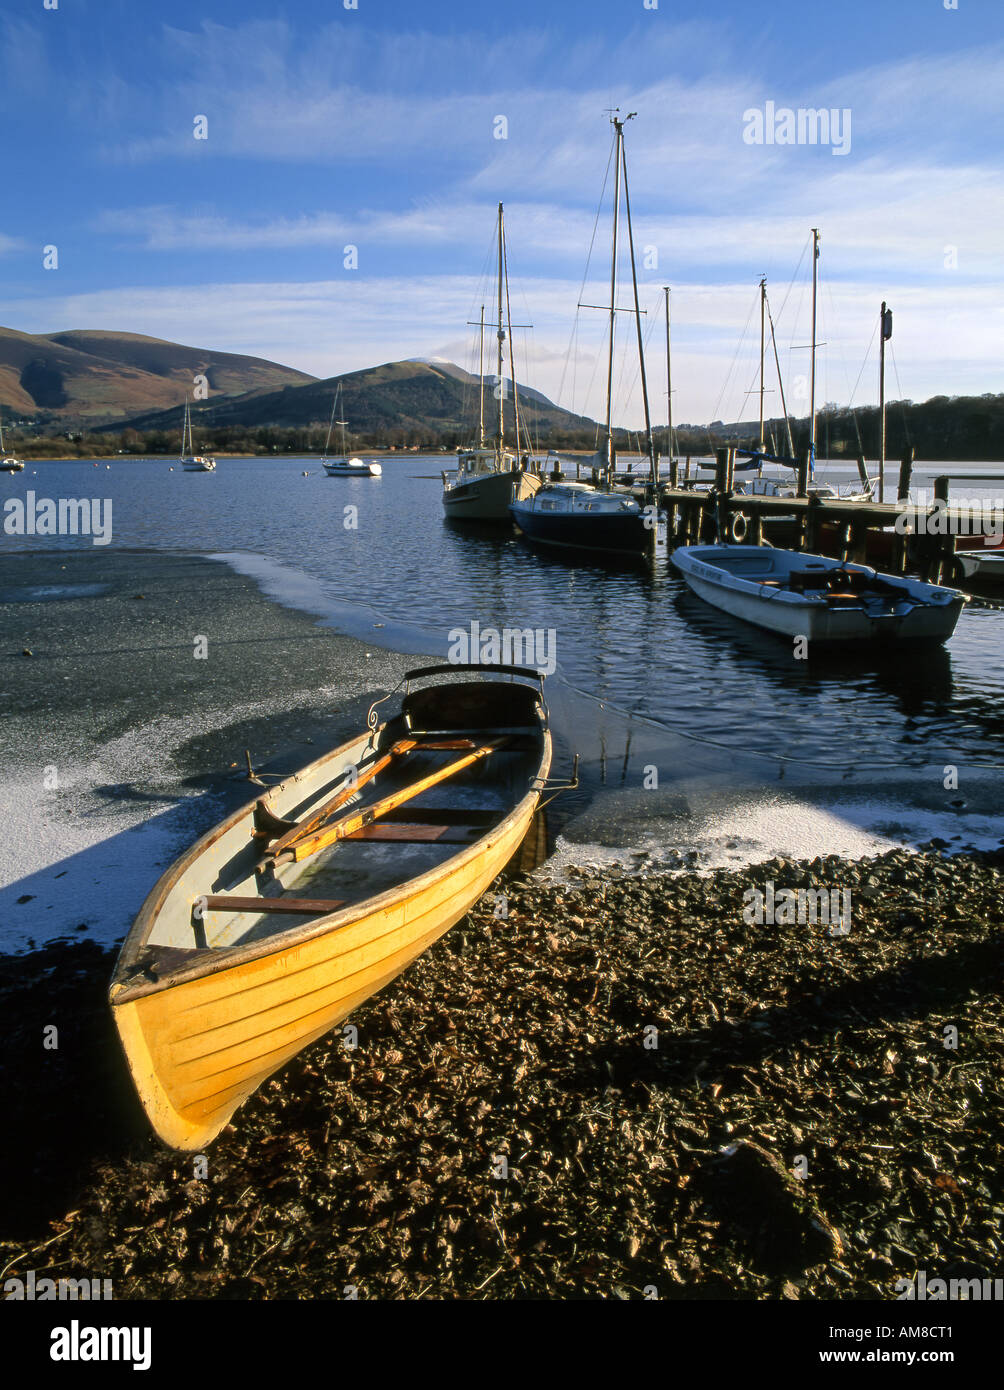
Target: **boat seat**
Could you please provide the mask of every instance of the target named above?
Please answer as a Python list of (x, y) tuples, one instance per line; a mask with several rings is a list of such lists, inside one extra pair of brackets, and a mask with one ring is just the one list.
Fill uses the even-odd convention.
[[(402, 702), (402, 710), (409, 731), (435, 720), (447, 720), (451, 728), (446, 732), (472, 734), (472, 730), (496, 729), (504, 723), (516, 723), (522, 715), (524, 726), (536, 727), (539, 692), (515, 683), (479, 682), (466, 686), (432, 686), (409, 693)], [(485, 665), (486, 674), (490, 674), (492, 667)]]
[(374, 822), (344, 837), (346, 843), (363, 841), (374, 842), (392, 842), (426, 844), (472, 844), (487, 832), (485, 826), (432, 824), (427, 822), (388, 824)]
[(241, 913), (275, 913), (295, 915), (325, 915), (345, 907), (348, 900), (307, 899), (288, 896), (271, 897), (218, 895), (206, 895), (204, 900), (207, 910)]
[[(482, 742), (493, 739), (506, 738), (505, 751), (530, 751), (538, 747), (539, 733), (535, 726), (519, 726), (487, 727), (470, 730), (474, 742)], [(409, 736), (419, 740), (416, 751), (437, 747), (437, 744), (422, 741), (443, 731), (419, 731), (409, 730)], [(466, 748), (466, 744), (457, 744)]]
[(508, 811), (505, 807), (491, 808), (444, 807), (418, 806), (410, 803), (387, 812), (382, 819), (387, 822), (404, 822), (410, 824), (420, 824), (490, 826), (502, 817)]

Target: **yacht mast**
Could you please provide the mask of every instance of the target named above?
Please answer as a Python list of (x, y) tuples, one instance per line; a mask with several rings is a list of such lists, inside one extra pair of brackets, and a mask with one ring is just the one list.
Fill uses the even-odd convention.
[(819, 230), (813, 227), (813, 271), (812, 294), (812, 336), (810, 366), (810, 446), (809, 471), (811, 476), (814, 467), (816, 448), (815, 380), (817, 307), (817, 290), (819, 247)]
[(765, 332), (766, 278), (762, 275), (760, 283), (760, 369), (758, 448), (762, 454), (764, 450), (764, 368)]
[[(622, 135), (621, 142), (626, 217), (627, 219), (635, 317), (636, 321), (640, 376), (643, 398), (647, 451), (649, 456), (652, 487), (657, 486), (658, 470), (651, 425), (643, 342), (637, 278), (633, 244), (633, 236), (626, 164)], [(630, 113), (626, 119), (630, 119), (636, 113)]]
[(892, 314), (883, 300), (881, 305), (880, 330), (880, 438), (879, 461), (879, 491), (878, 500), (881, 504), (884, 500), (884, 481), (886, 450), (886, 414), (885, 391), (885, 345), (887, 340), (891, 338), (892, 328)]
[(497, 290), (498, 308), (497, 346), (498, 418), (497, 441), (497, 465), (501, 467), (504, 442), (504, 406), (505, 392), (503, 370), (505, 331), (503, 321), (504, 308), (503, 303), (503, 203), (498, 204), (498, 286)]
[[(514, 354), (514, 339), (509, 292), (507, 259), (505, 241), (503, 237), (502, 248), (506, 314), (506, 321), (508, 329), (510, 376), (513, 398), (514, 434), (514, 451), (516, 462), (515, 467), (519, 467), (521, 443), (520, 434), (520, 418), (517, 381)], [(529, 448), (529, 438), (527, 434), (527, 443)]]
[(484, 419), (484, 334), (485, 320), (484, 307), (482, 303), (480, 319), (479, 370), (479, 430), (478, 445), (479, 449), (483, 449), (485, 444)]
[(613, 114), (611, 121), (615, 128), (615, 177), (613, 219), (613, 243), (612, 247), (608, 371), (606, 410), (606, 442), (605, 485), (608, 490), (611, 486), (613, 462), (613, 447), (611, 425), (613, 368), (614, 360), (616, 301), (616, 282), (621, 163), (623, 140), (623, 123)]
[(670, 287), (664, 285), (666, 316), (666, 347), (667, 381), (667, 452), (668, 460), (672, 463), (673, 452), (672, 443), (672, 397), (671, 374), (671, 324)]

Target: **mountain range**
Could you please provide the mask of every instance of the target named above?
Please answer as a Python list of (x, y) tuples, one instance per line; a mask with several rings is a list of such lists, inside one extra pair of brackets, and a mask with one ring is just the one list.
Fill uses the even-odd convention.
[[(341, 412), (355, 435), (378, 435), (390, 430), (419, 431), (430, 438), (474, 433), (478, 416), (479, 379), (450, 361), (418, 358), (385, 364), (324, 380), (264, 359), (187, 346), (137, 334), (82, 329), (35, 336), (0, 327), (0, 403), (6, 420), (29, 426), (34, 433), (82, 429), (115, 432), (130, 429), (140, 432), (180, 430), (186, 397), (196, 375), (206, 376), (209, 398), (195, 404), (199, 430), (325, 427), (331, 416), (336, 384), (343, 388)], [(559, 408), (537, 391), (518, 385), (521, 415), (533, 434), (595, 430), (594, 422)], [(486, 379), (484, 411), (489, 438), (496, 410), (494, 378)], [(513, 429), (512, 384), (506, 379), (506, 427)]]
[(6, 418), (30, 419), (45, 427), (96, 426), (182, 404), (196, 374), (206, 375), (211, 393), (231, 396), (312, 382), (310, 375), (263, 359), (187, 346), (137, 334), (99, 330), (74, 330), (36, 336), (0, 326), (0, 402)]

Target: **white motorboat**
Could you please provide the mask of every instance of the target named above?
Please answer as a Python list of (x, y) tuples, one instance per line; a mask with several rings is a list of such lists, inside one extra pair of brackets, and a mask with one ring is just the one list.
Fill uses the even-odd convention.
[(968, 596), (957, 590), (899, 576), (881, 574), (870, 567), (811, 554), (767, 547), (700, 545), (677, 548), (671, 558), (693, 593), (730, 615), (788, 637), (804, 637), (814, 643), (878, 641), (882, 642), (923, 641), (942, 643), (951, 636)]

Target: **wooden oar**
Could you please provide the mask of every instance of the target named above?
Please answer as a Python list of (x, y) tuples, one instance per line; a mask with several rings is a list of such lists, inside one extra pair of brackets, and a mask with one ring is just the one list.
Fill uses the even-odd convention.
[(416, 746), (417, 740), (407, 739), (395, 743), (387, 753), (378, 759), (367, 769), (306, 818), (292, 827), (275, 842), (268, 851), (266, 858), (273, 858), (319, 826), (331, 813), (349, 800), (354, 793), (387, 767), (395, 757), (408, 752)]
[(429, 788), (451, 777), (494, 752), (509, 740), (502, 738), (481, 746), (464, 756), (369, 806), (351, 813), (314, 834), (297, 838), (280, 849), (277, 845), (273, 850), (275, 858), (288, 857), (297, 862), (358, 830), (417, 796)]
[(317, 828), (334, 811), (351, 798), (352, 794), (386, 768), (395, 756), (402, 756), (416, 748), (436, 750), (456, 750), (474, 748), (474, 742), (469, 739), (428, 740), (408, 739), (399, 741), (365, 771), (302, 821), (290, 823), (273, 816), (263, 802), (256, 803), (256, 825), (260, 826), (254, 836), (267, 841), (275, 834), (277, 840), (266, 855), (266, 859), (287, 848)]

